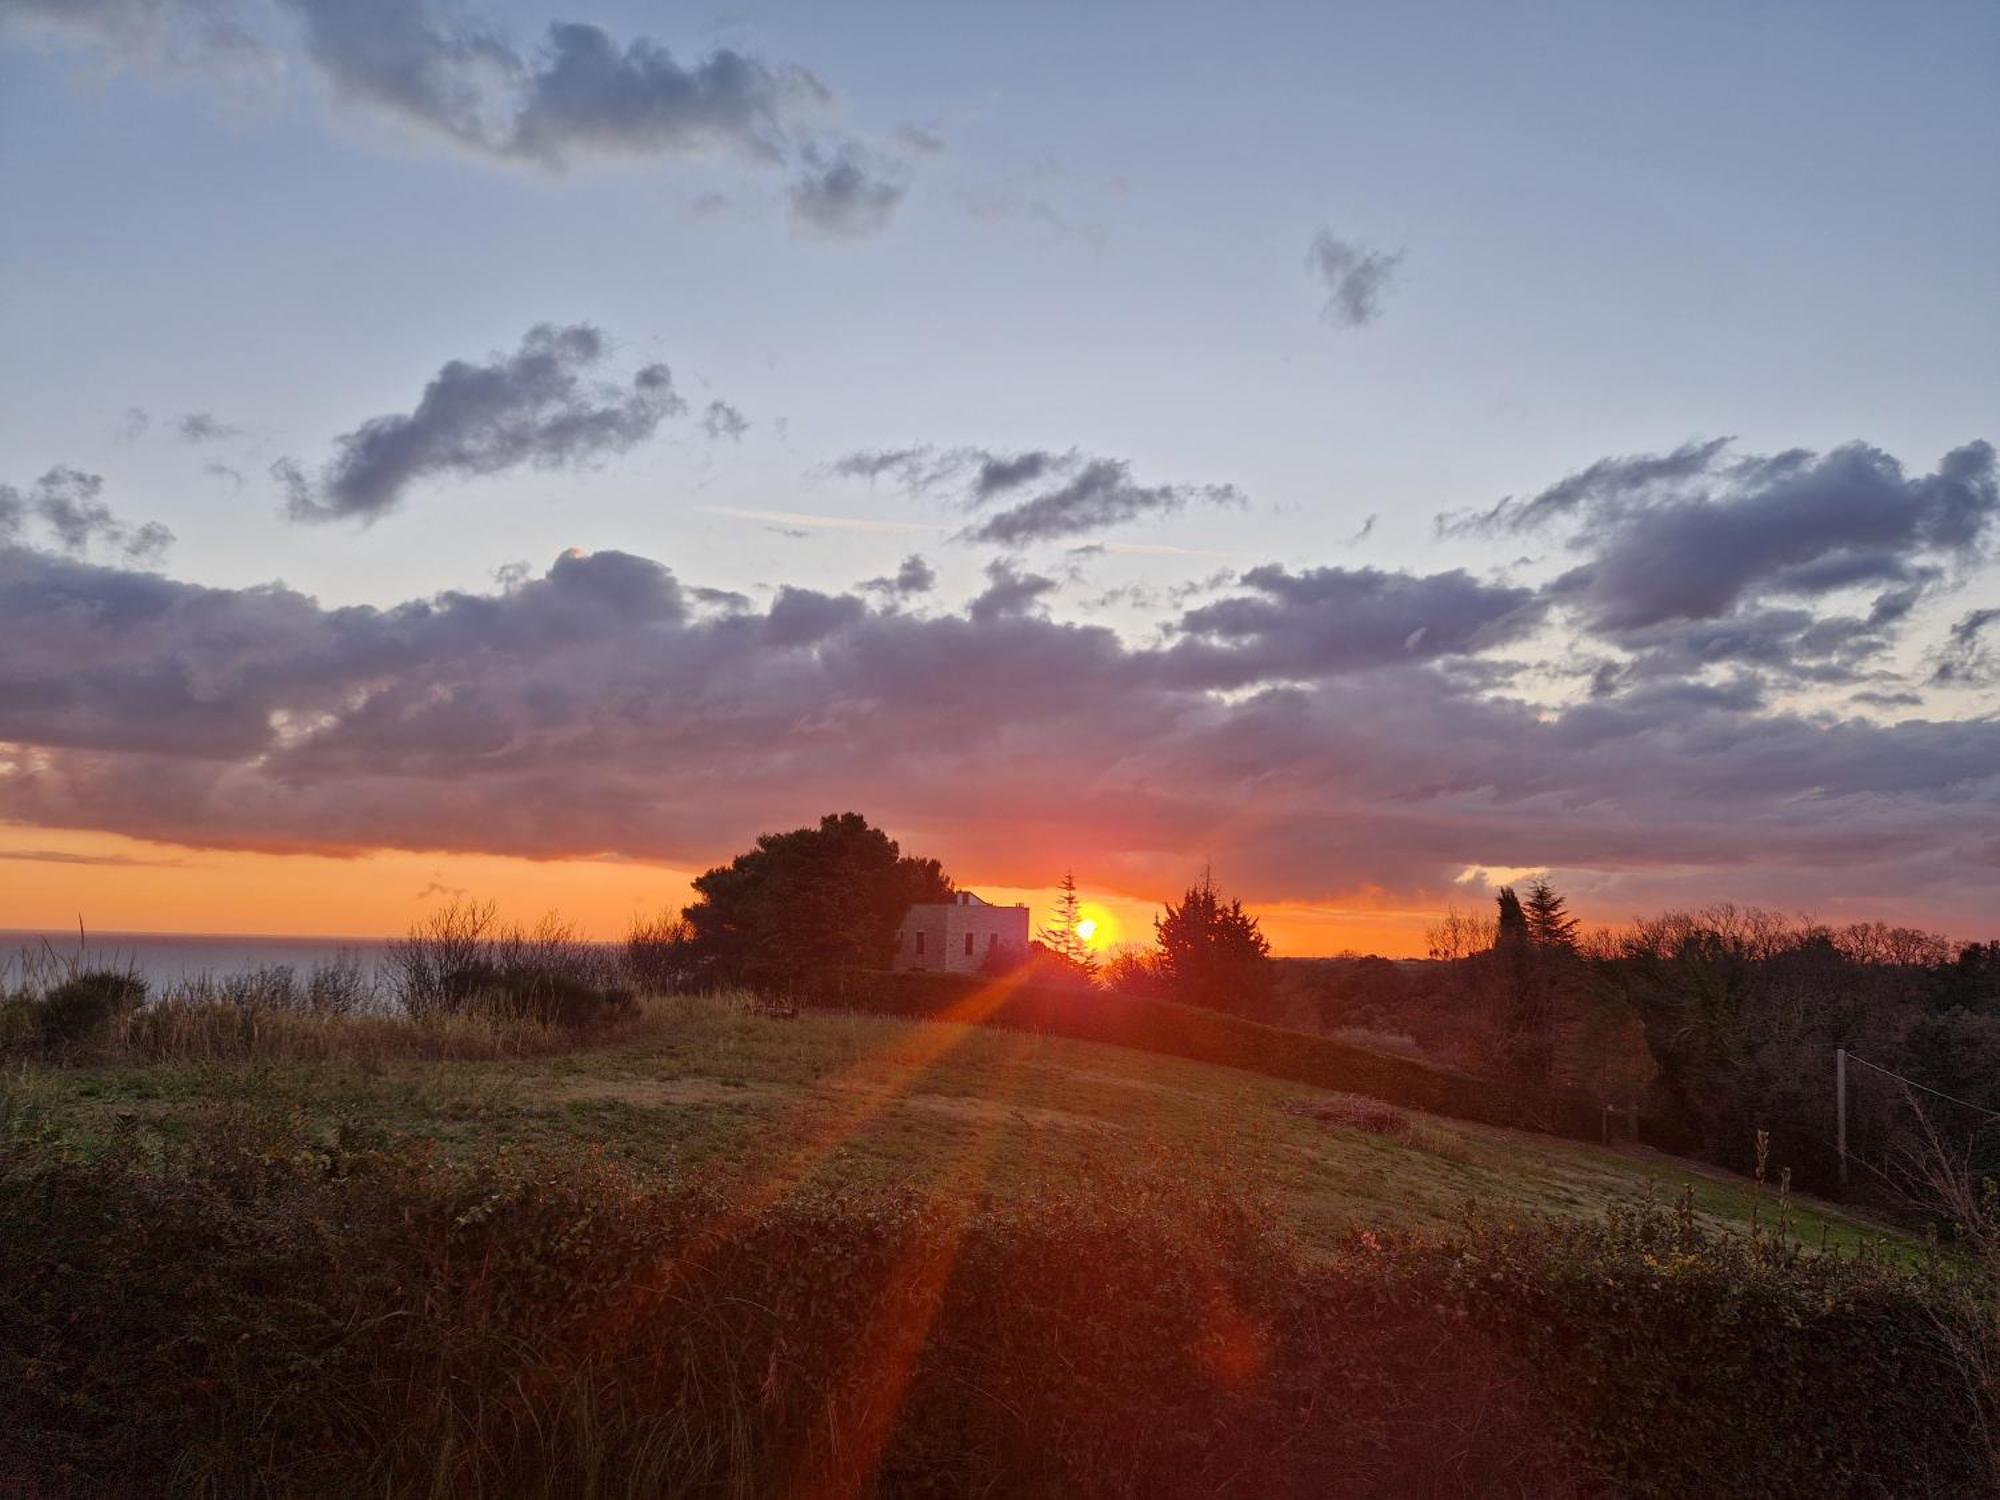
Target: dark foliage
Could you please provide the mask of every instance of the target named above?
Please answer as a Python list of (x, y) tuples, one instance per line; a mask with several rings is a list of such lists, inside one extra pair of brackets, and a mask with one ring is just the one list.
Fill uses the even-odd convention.
[(1913, 1146), (1914, 1100), (1921, 1097), (1947, 1135), (1960, 1139), (1981, 1171), (2000, 1171), (2000, 1144), (1981, 1110), (2000, 1110), (2000, 971), (1987, 944), (1958, 949), (1928, 934), (1876, 926), (1831, 928), (1722, 907), (1639, 922), (1593, 960), (1592, 982), (1640, 1018), (1659, 1073), (1648, 1107), (1656, 1140), (1743, 1167), (1757, 1130), (1770, 1132), (1773, 1160), (1791, 1167), (1802, 1185), (1830, 1189), (1836, 1182), (1834, 1052), (1840, 1047), (1971, 1104), (1971, 1110), (1913, 1092), (1893, 1079), (1857, 1066), (1850, 1075), (1849, 1147), (1863, 1167), (1855, 1191), (1893, 1199), (1898, 1167)]
[(10, 1014), (3, 1029), (32, 1050), (53, 1059), (87, 1052), (104, 1039), (113, 1026), (144, 1003), (148, 989), (144, 979), (129, 971), (104, 969), (79, 971), (38, 997), (25, 996), (6, 1002)]
[(1525, 920), (1527, 934), (1535, 948), (1545, 951), (1574, 951), (1577, 945), (1578, 921), (1568, 913), (1566, 900), (1545, 880), (1538, 880), (1531, 885), (1527, 902), (1521, 910)]
[(855, 813), (824, 816), (817, 827), (759, 836), (756, 847), (693, 881), (699, 899), (682, 913), (688, 928), (675, 953), (681, 985), (740, 985), (787, 994), (818, 972), (845, 965), (886, 966), (892, 959), (896, 929), (912, 903), (949, 901), (954, 888), (937, 861), (902, 855), (896, 842)]
[(1269, 945), (1255, 917), (1245, 912), (1239, 900), (1224, 901), (1207, 871), (1199, 884), (1188, 889), (1178, 907), (1170, 903), (1155, 921), (1159, 973), (1170, 996), (1184, 1002), (1264, 1018), (1270, 1013), (1274, 977), (1269, 961)]
[(456, 902), (433, 913), (390, 948), (388, 958), (396, 994), (407, 1013), (419, 1019), (478, 1011), (576, 1029), (606, 1024), (629, 1017), (636, 1009), (636, 996), (618, 983), (612, 954), (551, 914), (532, 930), (500, 924), (493, 905)]
[(1057, 895), (1051, 919), (1031, 944), (1031, 952), (1046, 967), (1054, 967), (1080, 982), (1094, 982), (1100, 977), (1098, 960), (1079, 930), (1082, 917), (1082, 905), (1072, 871), (1066, 870), (1057, 887)]

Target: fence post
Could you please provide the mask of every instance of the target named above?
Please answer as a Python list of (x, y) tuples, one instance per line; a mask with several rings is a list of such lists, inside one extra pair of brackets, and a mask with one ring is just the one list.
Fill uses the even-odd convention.
[(1846, 1086), (1847, 1050), (1842, 1047), (1836, 1049), (1836, 1102), (1838, 1169), (1838, 1182), (1842, 1189), (1846, 1188), (1848, 1180), (1847, 1122), (1847, 1090)]

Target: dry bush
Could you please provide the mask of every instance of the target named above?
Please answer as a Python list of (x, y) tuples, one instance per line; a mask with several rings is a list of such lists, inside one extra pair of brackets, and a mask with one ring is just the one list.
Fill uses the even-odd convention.
[(692, 958), (694, 933), (689, 923), (676, 911), (669, 909), (652, 916), (634, 919), (622, 955), (624, 977), (642, 993), (665, 994), (680, 991), (698, 972)]
[(551, 912), (533, 929), (499, 923), (495, 905), (467, 902), (454, 902), (425, 917), (389, 948), (388, 965), (397, 999), (411, 1017), (422, 1020), (480, 1010), (496, 1010), (555, 1025), (587, 1028), (614, 1023), (632, 1012), (635, 997), (617, 984), (617, 964), (609, 950), (584, 938), (576, 928)]

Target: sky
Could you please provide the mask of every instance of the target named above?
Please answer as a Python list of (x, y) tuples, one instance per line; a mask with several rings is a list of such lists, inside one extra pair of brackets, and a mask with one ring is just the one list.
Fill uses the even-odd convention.
[(462, 893), (614, 934), (763, 833), (856, 809), (978, 891), (1038, 908), (1066, 869), (1125, 937), (1208, 867), (1288, 953), (1419, 952), (1434, 914), (1543, 872), (1593, 921), (1718, 901), (1987, 936), (2000, 905), (2000, 256), (2000, 11), (1984, 3), (1078, 5), (453, 3), (436, 0), (0, 0), (0, 926), (379, 935)]

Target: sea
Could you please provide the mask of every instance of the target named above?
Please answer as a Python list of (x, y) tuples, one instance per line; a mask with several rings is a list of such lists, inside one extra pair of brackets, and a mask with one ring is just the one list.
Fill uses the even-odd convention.
[(291, 966), (302, 981), (316, 965), (350, 960), (366, 974), (380, 975), (386, 961), (389, 941), (382, 939), (296, 936), (95, 932), (12, 930), (0, 929), (0, 993), (27, 967), (42, 967), (83, 957), (89, 966), (136, 970), (156, 993), (173, 984), (206, 974), (216, 976), (281, 965)]

